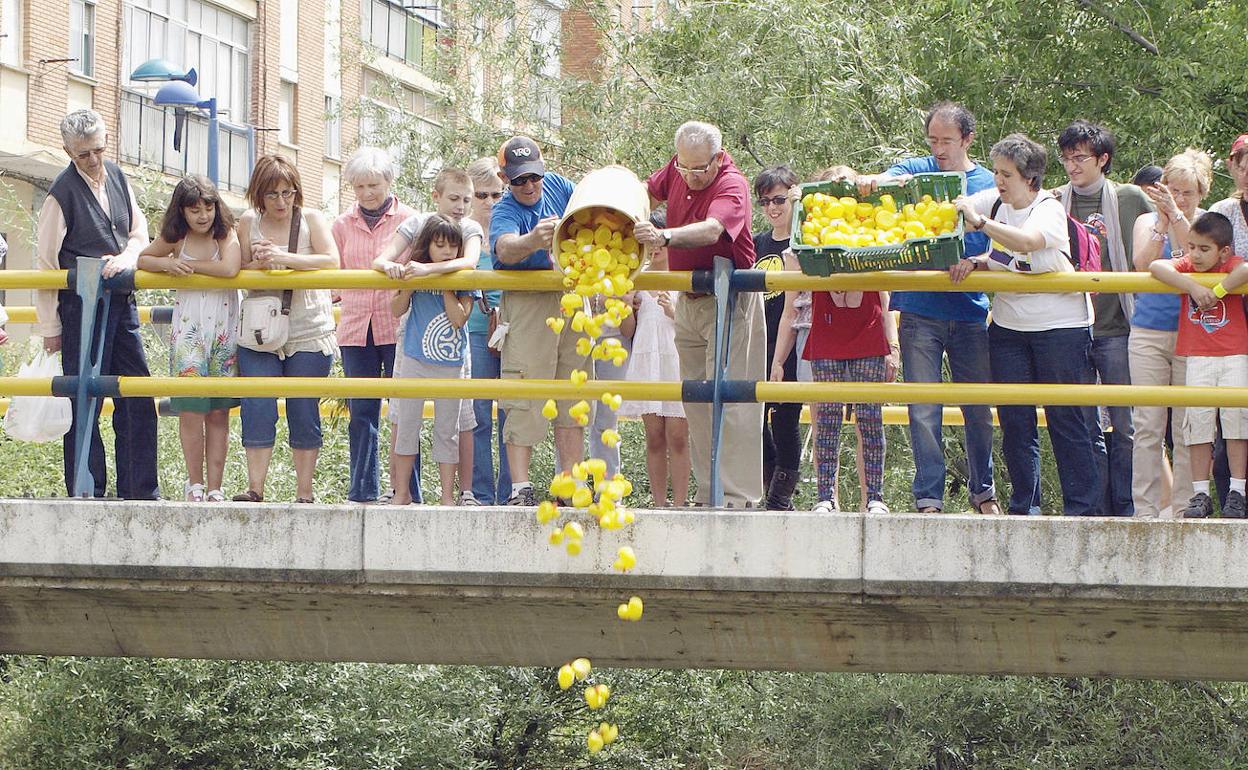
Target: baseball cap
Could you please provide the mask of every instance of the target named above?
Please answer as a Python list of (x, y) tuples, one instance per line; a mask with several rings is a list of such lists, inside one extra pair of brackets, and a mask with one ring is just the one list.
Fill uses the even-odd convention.
[(546, 172), (540, 149), (534, 140), (525, 136), (517, 136), (510, 139), (500, 147), (497, 160), (502, 171), (509, 181), (530, 174), (545, 175)]
[(1233, 157), (1246, 148), (1248, 148), (1248, 133), (1237, 136), (1231, 147), (1230, 156)]

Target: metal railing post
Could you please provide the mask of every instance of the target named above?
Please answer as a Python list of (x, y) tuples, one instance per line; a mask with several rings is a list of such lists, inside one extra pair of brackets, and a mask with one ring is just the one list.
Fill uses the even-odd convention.
[(77, 497), (91, 497), (94, 491), (94, 481), (89, 469), (89, 457), (91, 436), (96, 422), (95, 413), (99, 400), (95, 393), (102, 362), (104, 344), (103, 331), (109, 312), (110, 293), (105, 290), (102, 274), (104, 260), (96, 258), (78, 257), (75, 290), (81, 302), (79, 365), (75, 401), (77, 423), (74, 438), (73, 495)]
[(719, 465), (722, 438), (724, 394), (723, 389), (729, 363), (729, 344), (733, 306), (735, 302), (735, 290), (731, 284), (731, 276), (734, 268), (732, 260), (718, 255), (713, 264), (713, 287), (716, 300), (715, 364), (712, 395), (710, 471), (708, 503), (712, 507), (718, 508), (723, 506), (723, 488)]

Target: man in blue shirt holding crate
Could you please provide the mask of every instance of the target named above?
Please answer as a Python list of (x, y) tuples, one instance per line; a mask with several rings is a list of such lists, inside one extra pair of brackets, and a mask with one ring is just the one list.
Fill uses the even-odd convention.
[[(948, 358), (952, 382), (990, 382), (987, 329), (988, 297), (982, 292), (892, 292), (890, 309), (900, 312), (899, 336), (903, 378), (909, 382), (941, 382), (944, 357)], [(931, 155), (898, 162), (881, 175), (858, 178), (859, 187), (865, 189), (920, 173), (941, 172), (964, 172), (968, 196), (996, 185), (991, 171), (970, 159), (968, 151), (975, 138), (975, 116), (960, 104), (942, 101), (931, 108), (924, 123)], [(912, 489), (919, 512), (944, 511), (945, 465), (942, 436), (942, 404), (910, 404), (908, 408), (911, 443), (916, 468)], [(1000, 514), (993, 482), (991, 409), (985, 405), (965, 405), (961, 407), (965, 422), (969, 499), (974, 510), (987, 514)], [(988, 252), (991, 241), (983, 233), (967, 232), (964, 242), (966, 258)]]

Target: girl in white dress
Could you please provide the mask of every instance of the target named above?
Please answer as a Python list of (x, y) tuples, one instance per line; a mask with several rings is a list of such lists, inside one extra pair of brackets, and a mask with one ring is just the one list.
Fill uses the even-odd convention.
[[(625, 400), (618, 413), (625, 417), (641, 417), (645, 428), (647, 449), (647, 468), (654, 507), (668, 506), (667, 493), (670, 475), (673, 505), (682, 506), (687, 504), (691, 462), (688, 440), (688, 426), (682, 403), (678, 401), (649, 401)], [(632, 297), (634, 312), (621, 325), (621, 332), (627, 336), (631, 333), (633, 341), (625, 381), (681, 381), (679, 363), (675, 345), (673, 319), (676, 293), (668, 291), (638, 291)], [(667, 270), (667, 249), (660, 248), (651, 258), (650, 269)]]
[[(140, 253), (138, 264), (139, 269), (181, 276), (195, 274), (232, 277), (240, 270), (240, 248), (230, 209), (221, 203), (217, 190), (206, 177), (195, 175), (185, 177), (175, 188), (161, 226), (159, 237)], [(234, 376), (237, 372), (236, 338), (239, 316), (239, 302), (237, 290), (181, 290), (176, 293), (171, 336), (171, 373), (177, 376)], [(229, 409), (236, 401), (228, 398), (173, 398), (170, 405), (179, 416), (179, 430), (188, 476), (183, 492), (187, 501), (225, 501), (221, 488), (228, 441)]]

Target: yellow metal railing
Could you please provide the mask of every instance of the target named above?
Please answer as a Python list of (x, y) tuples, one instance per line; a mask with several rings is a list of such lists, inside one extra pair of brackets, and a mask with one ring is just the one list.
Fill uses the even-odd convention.
[[(1029, 275), (978, 270), (961, 283), (953, 283), (944, 271), (880, 271), (816, 277), (790, 271), (766, 271), (763, 276), (767, 290), (805, 290), (960, 291), (1066, 293), (1072, 292), (1131, 293), (1181, 293), (1145, 273), (1094, 273), (1082, 272)], [(231, 279), (199, 275), (179, 276), (141, 271), (135, 272), (134, 287), (146, 289), (221, 289), (376, 289), (399, 288), (456, 289), (493, 289), (527, 291), (562, 291), (561, 277), (553, 271), (461, 271), (444, 275), (398, 280), (373, 270), (243, 271)], [(67, 271), (5, 270), (0, 271), (0, 289), (66, 289)], [(637, 276), (636, 289), (690, 291), (693, 272), (646, 271)], [(1192, 274), (1193, 280), (1211, 287), (1225, 277), (1221, 274)], [(1248, 293), (1248, 285), (1235, 292)]]

